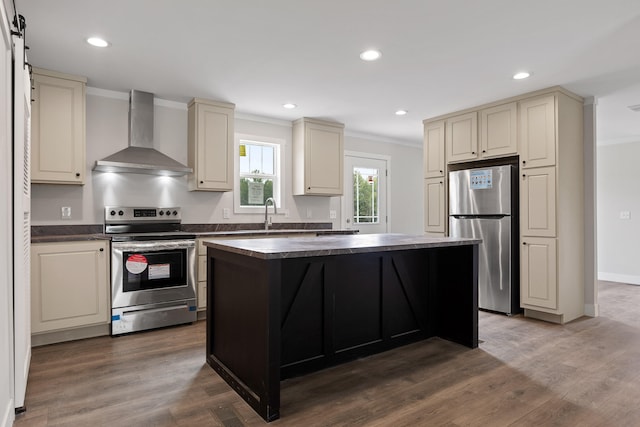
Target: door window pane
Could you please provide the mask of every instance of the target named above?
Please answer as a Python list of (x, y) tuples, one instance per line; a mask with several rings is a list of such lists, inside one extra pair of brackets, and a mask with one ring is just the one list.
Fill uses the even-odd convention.
[(353, 221), (356, 224), (373, 223), (379, 223), (379, 200), (378, 196), (379, 180), (379, 169), (354, 167), (353, 172), (353, 187), (354, 216)]

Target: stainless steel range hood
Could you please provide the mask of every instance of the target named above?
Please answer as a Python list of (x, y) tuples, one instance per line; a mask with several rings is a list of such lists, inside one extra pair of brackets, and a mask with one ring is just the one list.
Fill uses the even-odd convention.
[(134, 173), (173, 176), (181, 176), (191, 173), (192, 169), (153, 148), (154, 106), (154, 97), (152, 93), (132, 90), (130, 94), (129, 123), (129, 146), (101, 160), (97, 160), (92, 170), (107, 172)]

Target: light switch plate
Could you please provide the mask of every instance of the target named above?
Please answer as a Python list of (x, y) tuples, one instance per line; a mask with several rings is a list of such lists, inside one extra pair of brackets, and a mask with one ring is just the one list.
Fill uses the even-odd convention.
[(230, 209), (228, 208), (223, 208), (223, 218), (225, 219), (229, 219), (230, 217)]
[(329, 218), (332, 219), (336, 219), (337, 217), (337, 215), (336, 210), (330, 210), (329, 213)]
[(630, 219), (630, 211), (620, 211), (619, 218), (619, 219), (626, 220)]

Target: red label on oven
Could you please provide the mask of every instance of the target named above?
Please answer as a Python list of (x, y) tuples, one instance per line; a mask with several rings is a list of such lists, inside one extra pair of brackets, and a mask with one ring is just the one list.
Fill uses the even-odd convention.
[(148, 264), (147, 258), (143, 255), (139, 254), (131, 254), (127, 259), (126, 263), (125, 263), (127, 271), (133, 274), (139, 274), (143, 272), (147, 268)]

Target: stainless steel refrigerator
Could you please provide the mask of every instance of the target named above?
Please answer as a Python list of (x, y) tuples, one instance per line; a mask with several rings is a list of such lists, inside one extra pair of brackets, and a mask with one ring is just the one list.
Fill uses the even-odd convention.
[(513, 164), (453, 171), (449, 173), (449, 228), (451, 237), (467, 237), (480, 238), (484, 241), (480, 246), (478, 272), (478, 298), (479, 308), (509, 314), (520, 313), (519, 300), (519, 284), (518, 215), (517, 170)]

